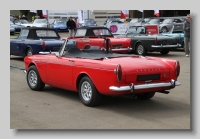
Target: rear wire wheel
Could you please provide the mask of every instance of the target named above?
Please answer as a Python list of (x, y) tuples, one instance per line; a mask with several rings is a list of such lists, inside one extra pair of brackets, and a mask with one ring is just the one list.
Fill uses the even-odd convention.
[(137, 53), (135, 54), (142, 55), (146, 55), (147, 51), (143, 44), (142, 43), (138, 43), (140, 44), (137, 44), (135, 52)]
[(33, 55), (32, 49), (30, 48), (29, 47), (26, 51), (26, 56)]
[(81, 100), (84, 105), (92, 107), (93, 106), (95, 106), (99, 104), (102, 98), (102, 96), (97, 90), (90, 78), (86, 76), (85, 76), (80, 80), (79, 87), (79, 96)]

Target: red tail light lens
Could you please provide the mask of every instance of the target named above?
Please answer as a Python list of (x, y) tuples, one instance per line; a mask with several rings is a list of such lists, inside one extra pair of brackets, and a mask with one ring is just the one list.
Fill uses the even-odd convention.
[(155, 39), (155, 44), (159, 43), (158, 42), (157, 36)]
[(180, 74), (180, 62), (178, 60), (176, 63), (176, 68), (175, 66), (176, 72), (175, 70), (176, 74), (177, 78)]
[(180, 35), (178, 38), (178, 43), (180, 43)]
[(44, 50), (46, 46), (45, 42), (43, 40), (42, 45), (42, 49)]
[(116, 73), (118, 82), (120, 82), (122, 78), (122, 69), (120, 64), (118, 64), (116, 70), (115, 69)]

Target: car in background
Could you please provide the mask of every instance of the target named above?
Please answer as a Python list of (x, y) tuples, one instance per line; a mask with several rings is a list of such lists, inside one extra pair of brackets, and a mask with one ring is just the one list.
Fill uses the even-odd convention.
[(28, 22), (27, 20), (21, 19), (17, 19), (12, 22), (17, 25), (21, 25), (25, 27), (32, 27), (32, 23)]
[(32, 27), (48, 27), (48, 24), (47, 19), (35, 19), (32, 25)]
[(111, 21), (110, 21), (106, 24), (118, 24), (125, 23), (119, 20), (113, 20)]
[(15, 34), (15, 28), (14, 27), (10, 25), (10, 34), (13, 35)]
[(154, 25), (158, 25), (162, 23), (165, 19), (166, 18), (154, 18), (152, 19), (148, 22), (146, 24)]
[(55, 30), (51, 28), (33, 27), (26, 27), (22, 29), (18, 37), (16, 38), (10, 38), (10, 55), (23, 56), (25, 56), (24, 57), (28, 55), (39, 54), (39, 52), (51, 52), (58, 51), (64, 42), (59, 35)]
[(184, 47), (184, 34), (185, 33), (181, 32), (177, 33), (179, 32), (175, 33), (174, 32), (172, 27), (172, 30), (169, 32), (162, 33), (162, 35), (171, 36), (175, 37), (179, 37), (180, 40), (179, 43), (181, 46), (180, 48), (184, 48), (182, 49), (185, 50)]
[(118, 53), (127, 53), (131, 51), (131, 47), (130, 49), (131, 43), (131, 39), (129, 38), (115, 38), (114, 36), (107, 27), (100, 26), (97, 26), (93, 27), (83, 27), (77, 28), (76, 32), (74, 37), (67, 38), (71, 40), (76, 40), (77, 44), (77, 47), (80, 49), (87, 49), (91, 47), (92, 46), (97, 46), (100, 48), (98, 49), (105, 50), (106, 44), (104, 37), (106, 37), (110, 39), (110, 48), (113, 52)]
[(66, 20), (58, 19), (56, 20), (54, 20), (52, 24), (51, 23), (50, 27), (53, 28), (58, 32), (68, 32), (68, 28), (66, 24), (68, 22)]
[(106, 19), (106, 21), (104, 22), (104, 26), (109, 22), (113, 20), (120, 20), (117, 18), (110, 18)]
[(10, 27), (11, 25), (14, 29), (15, 27), (15, 33), (20, 33), (21, 29), (25, 27), (25, 26), (14, 24), (11, 20), (10, 22)]
[(130, 21), (130, 23), (137, 23), (139, 20), (139, 18), (132, 18)]
[[(80, 101), (86, 106), (92, 107), (98, 105), (102, 102), (103, 95), (131, 95), (138, 99), (145, 100), (149, 100), (157, 93), (162, 93), (166, 94), (171, 93), (168, 91), (182, 85), (178, 80), (180, 72), (180, 63), (178, 60), (172, 59), (153, 57), (146, 57), (137, 55), (109, 53), (109, 38), (103, 38), (107, 42), (106, 51), (95, 49), (82, 50), (78, 49), (76, 41), (70, 40), (66, 40), (58, 52), (45, 54), (26, 56), (24, 59), (26, 77), (27, 85), (32, 91), (40, 91), (44, 89), (45, 85), (49, 85), (63, 89), (73, 91), (79, 93)], [(160, 97), (154, 98), (159, 99)]]
[(182, 32), (183, 30), (183, 26), (184, 20), (182, 20), (179, 18), (167, 18), (169, 19), (165, 19), (159, 26), (159, 30), (161, 34), (162, 33), (168, 32), (174, 27), (173, 31), (176, 32)]
[(125, 23), (129, 23), (132, 19), (133, 18), (127, 18), (125, 19), (118, 19), (121, 21)]
[(159, 52), (164, 55), (168, 54), (169, 52), (170, 51), (175, 50), (180, 47), (179, 41), (179, 37), (167, 36), (160, 34), (149, 34), (149, 33), (148, 29), (144, 26), (129, 26), (129, 27), (124, 35), (120, 35), (115, 37), (124, 38), (130, 38), (131, 40), (131, 42), (132, 52), (137, 54), (140, 55), (146, 55), (148, 51), (149, 52)]
[(80, 27), (86, 26), (90, 27), (88, 26), (97, 26), (96, 21), (95, 21), (92, 19), (85, 19), (84, 18), (83, 23), (80, 23)]
[(134, 26), (141, 26), (147, 24), (148, 24), (148, 22), (153, 18), (143, 18), (145, 19), (140, 18), (137, 20), (138, 21), (134, 23)]

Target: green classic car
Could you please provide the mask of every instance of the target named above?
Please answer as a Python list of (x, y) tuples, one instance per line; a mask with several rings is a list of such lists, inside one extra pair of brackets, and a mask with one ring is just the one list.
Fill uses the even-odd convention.
[(161, 53), (162, 54), (167, 54), (170, 52), (168, 51), (176, 50), (176, 49), (181, 47), (180, 42), (180, 37), (169, 36), (160, 34), (149, 34), (146, 27), (144, 26), (130, 26), (127, 30), (125, 34), (123, 35), (116, 36), (116, 37), (125, 38), (131, 38), (132, 42), (131, 41), (132, 52), (137, 54), (140, 55), (146, 55), (148, 51), (149, 52), (154, 52), (156, 51)]

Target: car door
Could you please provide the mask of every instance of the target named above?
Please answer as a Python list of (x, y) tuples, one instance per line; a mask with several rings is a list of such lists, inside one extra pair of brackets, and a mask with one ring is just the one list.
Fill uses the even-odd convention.
[(47, 60), (46, 73), (49, 84), (59, 87), (64, 88), (62, 87), (66, 86), (70, 88), (70, 87), (72, 84), (72, 79), (73, 75), (72, 71), (74, 63), (74, 59), (72, 58), (60, 56), (58, 57), (54, 55), (51, 55)]
[(29, 31), (28, 29), (25, 29), (21, 30), (21, 31), (17, 39), (13, 40), (15, 39), (13, 39), (10, 45), (10, 48), (11, 54), (16, 55), (23, 56), (24, 54), (24, 45), (25, 41), (27, 38)]

